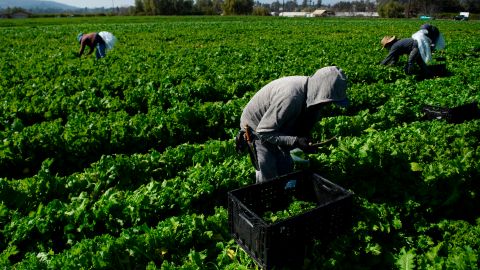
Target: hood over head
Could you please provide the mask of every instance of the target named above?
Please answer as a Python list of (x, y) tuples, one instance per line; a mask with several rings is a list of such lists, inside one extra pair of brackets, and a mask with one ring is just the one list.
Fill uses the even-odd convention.
[(424, 29), (428, 31), (432, 30), (433, 26), (433, 25), (426, 23), (422, 25), (421, 25), (420, 29)]
[(309, 77), (308, 81), (307, 90), (307, 95), (306, 104), (307, 108), (311, 106), (323, 103), (334, 102), (340, 105), (344, 105), (348, 104), (348, 101), (346, 93), (347, 85), (347, 78), (342, 69), (335, 66), (329, 66), (320, 69), (316, 71), (316, 73)]

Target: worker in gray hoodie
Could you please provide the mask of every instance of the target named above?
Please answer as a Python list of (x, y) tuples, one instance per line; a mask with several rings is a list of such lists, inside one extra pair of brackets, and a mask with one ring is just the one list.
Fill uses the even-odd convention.
[(329, 66), (317, 70), (313, 76), (290, 76), (277, 79), (269, 83), (259, 90), (248, 103), (244, 109), (240, 121), (240, 131), (237, 137), (237, 151), (239, 146), (239, 140), (244, 140), (253, 164), (256, 169), (256, 183), (264, 182), (276, 177), (292, 172), (294, 166), (290, 151), (295, 148), (299, 148), (305, 152), (312, 153), (315, 149), (309, 138), (313, 125), (320, 119), (320, 108), (332, 102), (345, 107), (349, 102), (346, 95), (347, 83), (347, 78), (341, 69), (335, 66)]

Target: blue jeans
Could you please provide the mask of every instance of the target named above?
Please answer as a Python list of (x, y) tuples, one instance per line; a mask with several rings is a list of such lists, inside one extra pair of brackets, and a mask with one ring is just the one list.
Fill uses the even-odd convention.
[(259, 169), (256, 173), (256, 182), (258, 183), (265, 182), (272, 179), (283, 175), (289, 173), (293, 172), (294, 167), (294, 163), (290, 154), (289, 149), (281, 147), (259, 140), (255, 140), (255, 144)]
[(106, 56), (106, 45), (103, 43), (98, 43), (96, 47), (96, 58), (98, 59)]

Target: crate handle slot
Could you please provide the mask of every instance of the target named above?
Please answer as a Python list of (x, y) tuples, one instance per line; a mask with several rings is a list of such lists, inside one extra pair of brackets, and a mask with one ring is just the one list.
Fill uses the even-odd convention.
[(321, 179), (324, 181), (320, 181), (320, 179), (317, 179), (318, 183), (317, 187), (326, 191), (330, 193), (338, 194), (338, 193), (342, 192), (342, 189), (337, 186), (333, 183), (325, 179)]
[(322, 188), (327, 191), (330, 192), (334, 189), (332, 188), (331, 188), (324, 184), (322, 184)]
[(245, 221), (243, 222), (246, 222), (249, 226), (253, 228), (254, 226), (252, 222), (250, 221), (251, 217), (250, 218), (245, 215), (247, 213), (240, 213), (239, 216), (240, 217)]

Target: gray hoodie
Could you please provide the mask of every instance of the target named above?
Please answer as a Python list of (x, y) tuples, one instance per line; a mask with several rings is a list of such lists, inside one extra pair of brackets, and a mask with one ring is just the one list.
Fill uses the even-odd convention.
[(256, 134), (261, 140), (269, 142), (276, 145), (287, 146), (293, 146), (298, 136), (306, 136), (299, 131), (305, 128), (303, 125), (311, 125), (313, 128), (313, 123), (317, 121), (319, 117), (318, 113), (307, 116), (306, 109), (317, 104), (340, 101), (346, 100), (347, 79), (342, 70), (335, 66), (330, 66), (317, 70), (313, 76), (292, 76), (280, 78), (269, 83), (259, 90), (252, 98), (243, 110), (240, 121), (240, 126), (243, 130), (247, 125), (254, 130)]

